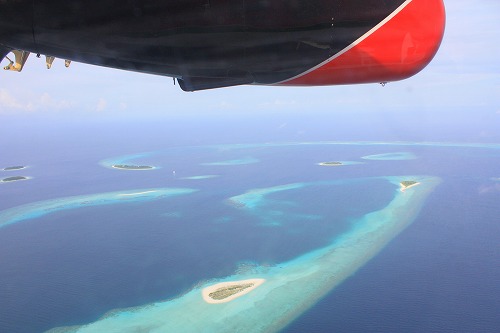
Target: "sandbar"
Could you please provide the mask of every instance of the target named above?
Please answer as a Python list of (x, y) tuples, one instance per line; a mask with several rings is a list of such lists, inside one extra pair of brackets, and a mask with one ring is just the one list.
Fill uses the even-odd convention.
[(205, 302), (212, 304), (224, 303), (229, 302), (248, 293), (256, 288), (265, 282), (265, 279), (246, 279), (248, 280), (232, 281), (224, 282), (220, 283), (207, 287), (202, 290), (202, 296)]
[(156, 190), (152, 190), (150, 191), (146, 191), (133, 193), (129, 193), (119, 194), (119, 196), (133, 196), (146, 194), (151, 193), (157, 192)]
[(345, 166), (354, 165), (363, 164), (366, 162), (352, 161), (347, 161), (343, 160), (345, 161), (329, 161), (317, 163), (317, 165), (322, 166), (330, 167)]
[(340, 166), (344, 164), (341, 162), (336, 161), (332, 161), (330, 162), (320, 162), (319, 165), (322, 166)]

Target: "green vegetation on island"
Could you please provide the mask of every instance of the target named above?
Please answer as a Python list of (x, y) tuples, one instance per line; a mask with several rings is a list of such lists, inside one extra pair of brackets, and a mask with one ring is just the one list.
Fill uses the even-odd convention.
[(400, 183), (402, 186), (406, 188), (416, 184), (419, 182), (413, 181), (401, 181)]
[(340, 162), (336, 161), (332, 161), (328, 162), (324, 162), (318, 163), (322, 166), (339, 166), (344, 165)]
[(254, 286), (254, 283), (242, 283), (244, 284), (239, 284), (226, 286), (219, 288), (208, 295), (211, 298), (215, 300), (222, 300), (241, 292), (246, 289)]
[(6, 167), (2, 170), (6, 171), (10, 171), (23, 169), (26, 167), (24, 166), (9, 166), (11, 167)]
[(147, 170), (152, 169), (155, 167), (144, 165), (125, 165), (122, 164), (118, 165), (114, 165), (111, 167), (119, 169), (136, 170)]
[(4, 182), (9, 182), (22, 180), (26, 180), (29, 178), (22, 176), (13, 176), (15, 177), (10, 177), (2, 179), (1, 181)]

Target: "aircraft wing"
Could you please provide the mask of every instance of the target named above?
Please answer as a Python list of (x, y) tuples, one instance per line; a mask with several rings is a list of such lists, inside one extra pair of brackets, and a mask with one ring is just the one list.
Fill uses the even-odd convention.
[(268, 0), (264, 1), (234, 0), (164, 0), (119, 1), (115, 0), (2, 0), (0, 4), (0, 55), (2, 59), (14, 50), (8, 70), (20, 72), (30, 53), (46, 55), (47, 68), (51, 68), (54, 58), (74, 61), (132, 71), (161, 75), (175, 78), (183, 90), (190, 91), (246, 84), (275, 85), (329, 85), (395, 81), (410, 77), (424, 68), (432, 59), (438, 49), (444, 33), (445, 15), (443, 0)]

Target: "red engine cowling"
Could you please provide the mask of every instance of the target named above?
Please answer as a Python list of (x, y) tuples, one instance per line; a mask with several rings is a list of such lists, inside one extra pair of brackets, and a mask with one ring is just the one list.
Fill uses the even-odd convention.
[(445, 27), (445, 8), (442, 0), (407, 0), (399, 8), (367, 33), (343, 50), (315, 67), (295, 77), (276, 83), (281, 85), (309, 86), (369, 83), (395, 81), (411, 77), (423, 69), (432, 60), (438, 49), (443, 38)]

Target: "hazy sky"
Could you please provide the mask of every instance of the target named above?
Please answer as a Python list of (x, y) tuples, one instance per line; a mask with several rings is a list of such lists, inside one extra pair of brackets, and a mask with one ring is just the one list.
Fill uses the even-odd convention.
[[(430, 65), (414, 77), (404, 81), (390, 83), (385, 87), (375, 84), (347, 86), (312, 87), (270, 87), (246, 86), (187, 93), (174, 86), (171, 78), (122, 71), (75, 63), (67, 70), (61, 59), (56, 60), (51, 71), (45, 68), (44, 57), (38, 59), (31, 55), (22, 73), (0, 72), (0, 128), (20, 120), (34, 122), (44, 118), (56, 123), (63, 119), (67, 121), (102, 120), (126, 121), (130, 119), (146, 121), (152, 119), (187, 122), (208, 118), (221, 123), (234, 120), (260, 122), (277, 131), (287, 129), (298, 137), (317, 126), (327, 131), (324, 124), (331, 123), (335, 130), (372, 126), (385, 127), (389, 130), (409, 130), (418, 127), (450, 134), (436, 137), (445, 140), (458, 140), (461, 133), (469, 141), (500, 141), (500, 37), (500, 1), (496, 0), (446, 0), (447, 22), (445, 36), (440, 50)], [(333, 135), (331, 139), (343, 139)]]

